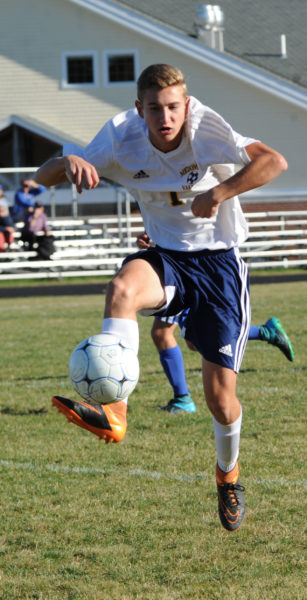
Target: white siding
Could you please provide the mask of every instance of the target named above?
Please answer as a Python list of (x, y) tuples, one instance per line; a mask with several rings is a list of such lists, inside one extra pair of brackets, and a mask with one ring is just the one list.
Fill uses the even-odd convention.
[[(1, 17), (0, 24), (0, 36), (2, 51), (0, 58), (1, 89), (0, 122), (13, 114), (32, 117), (86, 142), (92, 138), (104, 122), (119, 111), (133, 106), (136, 93), (134, 84), (112, 87), (103, 85), (103, 50), (124, 50), (138, 48), (140, 70), (155, 62), (166, 62), (175, 64), (184, 70), (190, 92), (219, 112), (240, 132), (258, 138), (282, 152), (289, 162), (289, 170), (273, 183), (273, 187), (306, 187), (305, 164), (305, 141), (307, 137), (307, 125), (306, 112), (237, 80), (229, 75), (224, 75), (200, 62), (135, 33), (100, 17), (65, 0), (4, 0), (0, 0)], [(85, 51), (97, 51), (98, 59), (98, 87), (80, 90), (61, 88), (61, 62), (62, 52)]]

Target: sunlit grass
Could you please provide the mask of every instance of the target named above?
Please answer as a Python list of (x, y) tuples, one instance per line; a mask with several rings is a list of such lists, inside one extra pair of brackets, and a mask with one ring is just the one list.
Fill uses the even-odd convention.
[(239, 532), (229, 535), (219, 524), (214, 476), (215, 446), (211, 419), (203, 399), (199, 356), (189, 351), (181, 341), (189, 386), (198, 409), (196, 414), (175, 416), (158, 412), (157, 407), (171, 398), (171, 390), (161, 370), (159, 359), (150, 337), (151, 319), (140, 318), (140, 381), (129, 402), (127, 435), (121, 444), (107, 446), (89, 433), (70, 424), (50, 406), (52, 394), (73, 395), (66, 369), (69, 355), (80, 340), (101, 330), (104, 296), (1, 299), (1, 450), (0, 454), (1, 486), (0, 584), (2, 599), (81, 600), (196, 600), (201, 599), (256, 600), (261, 599), (302, 600), (305, 596), (303, 571), (305, 510), (303, 505), (305, 496), (303, 467), (305, 435), (304, 409), (306, 390), (306, 283), (252, 286), (253, 324), (262, 323), (274, 315), (281, 319), (293, 343), (296, 355), (295, 363), (289, 363), (278, 349), (261, 342), (249, 342), (238, 381), (238, 392), (244, 411), (240, 461), (242, 482), (246, 487), (247, 516)]

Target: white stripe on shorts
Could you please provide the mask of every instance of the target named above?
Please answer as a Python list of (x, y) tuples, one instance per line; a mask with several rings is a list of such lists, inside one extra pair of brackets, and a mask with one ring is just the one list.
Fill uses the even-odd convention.
[(242, 313), (242, 322), (240, 334), (237, 341), (234, 358), (234, 368), (235, 372), (239, 372), (240, 366), (243, 358), (245, 347), (248, 337), (250, 326), (250, 322), (251, 314), (249, 293), (247, 284), (248, 274), (248, 268), (241, 256), (238, 248), (234, 248), (235, 256), (238, 264), (240, 277), (242, 283), (241, 292), (241, 297), (240, 301)]

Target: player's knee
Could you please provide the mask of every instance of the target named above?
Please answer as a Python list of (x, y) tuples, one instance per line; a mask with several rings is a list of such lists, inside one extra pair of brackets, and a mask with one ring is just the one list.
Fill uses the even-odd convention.
[(163, 351), (176, 345), (176, 341), (173, 334), (172, 327), (157, 327), (155, 320), (151, 332), (151, 336), (153, 341), (159, 352)]
[(161, 330), (157, 329), (154, 327), (152, 327), (151, 332), (151, 336), (154, 343), (159, 350), (160, 348), (161, 344), (161, 340), (162, 342), (164, 338), (163, 333)]
[(219, 423), (226, 424), (231, 423), (233, 419), (232, 417), (234, 404), (238, 403), (238, 398), (226, 390), (220, 390), (216, 392), (206, 390), (206, 401), (209, 409), (211, 413), (216, 419)]
[(116, 277), (108, 284), (107, 297), (107, 303), (110, 308), (118, 306), (126, 306), (130, 308), (134, 303), (135, 293), (134, 287), (122, 278)]
[(161, 352), (169, 348), (171, 345), (167, 337), (163, 332), (151, 331), (152, 339), (158, 351)]

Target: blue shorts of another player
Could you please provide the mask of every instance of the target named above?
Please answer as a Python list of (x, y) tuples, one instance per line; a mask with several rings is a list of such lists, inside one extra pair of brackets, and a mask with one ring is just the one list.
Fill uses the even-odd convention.
[(154, 317), (166, 323), (167, 323), (171, 325), (175, 324), (179, 325), (180, 329), (185, 329), (186, 320), (190, 309), (181, 310), (178, 314), (170, 316), (158, 316)]
[(162, 317), (177, 315), (183, 310), (190, 309), (185, 322), (186, 333), (185, 337), (190, 340), (205, 359), (238, 372), (242, 360), (250, 326), (250, 309), (248, 275), (247, 268), (235, 247), (227, 250), (189, 252), (171, 251), (157, 246), (128, 256), (124, 263), (139, 257), (148, 261), (157, 272), (165, 289), (167, 300), (163, 308), (156, 311), (142, 311), (143, 314)]

